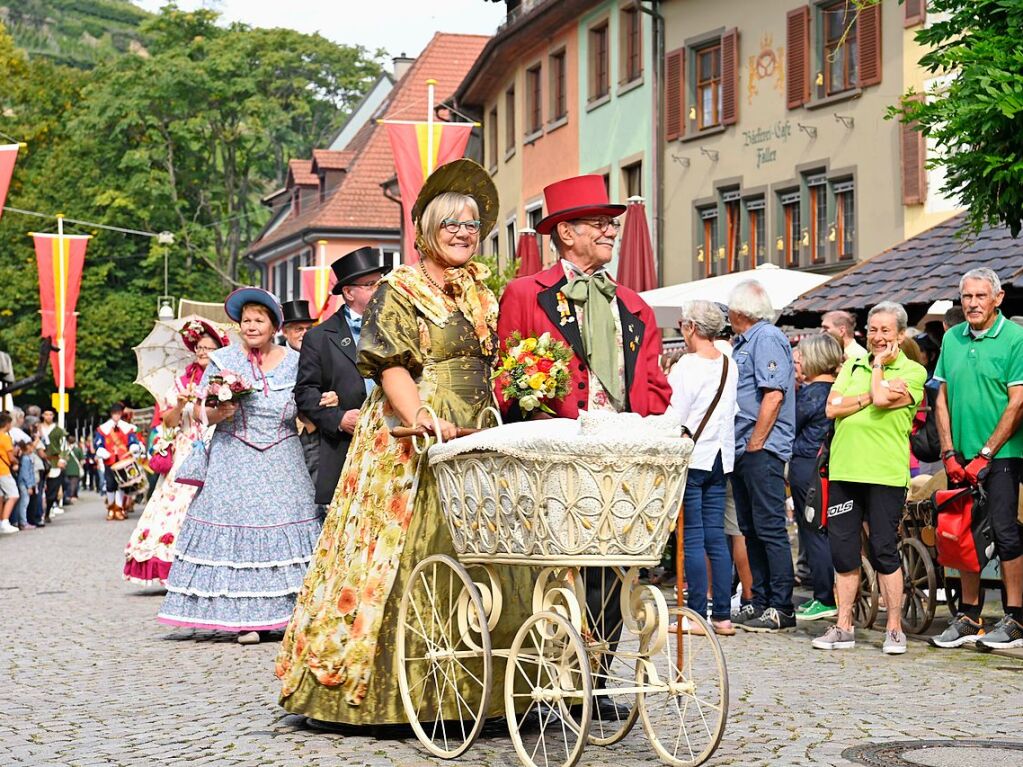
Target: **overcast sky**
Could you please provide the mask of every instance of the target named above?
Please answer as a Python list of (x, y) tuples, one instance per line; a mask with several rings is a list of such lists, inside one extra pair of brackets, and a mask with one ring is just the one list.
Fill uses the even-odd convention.
[[(304, 32), (318, 32), (337, 43), (360, 44), (371, 51), (384, 47), (392, 56), (403, 52), (410, 56), (417, 56), (436, 31), (492, 35), (504, 17), (505, 3), (486, 0), (177, 0), (177, 5), (185, 11), (207, 6), (221, 13), (223, 19), (261, 27), (288, 27)], [(157, 11), (166, 0), (135, 0), (136, 4), (150, 11)]]

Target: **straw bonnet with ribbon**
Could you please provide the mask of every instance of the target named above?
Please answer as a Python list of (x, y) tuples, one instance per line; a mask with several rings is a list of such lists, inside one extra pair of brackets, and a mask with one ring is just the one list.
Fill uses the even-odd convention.
[(254, 303), (266, 307), (275, 319), (275, 329), (279, 330), (284, 321), (284, 314), (279, 300), (274, 295), (262, 288), (254, 287), (240, 287), (228, 295), (224, 305), (225, 311), (229, 318), (239, 323), (241, 322), (242, 310), (245, 304)]
[[(580, 328), (584, 348), (591, 368), (610, 397), (619, 405), (625, 400), (624, 384), (618, 371), (618, 355), (613, 343), (617, 331), (610, 303), (616, 295), (617, 287), (605, 269), (601, 268), (590, 274), (579, 273), (562, 288), (564, 295), (575, 303), (585, 306), (585, 321)], [(539, 234), (551, 234), (558, 223), (605, 216), (614, 217), (624, 212), (627, 206), (610, 204), (602, 176), (590, 174), (562, 180), (544, 188), (544, 193), (548, 214), (534, 227)]]
[[(497, 299), (483, 281), (491, 274), (485, 265), (470, 261), (463, 266), (445, 268), (443, 285), (436, 285), (428, 275), (421, 260), (418, 270), (407, 266), (383, 278), (410, 296), (429, 320), (443, 326), (453, 309), (457, 309), (472, 325), (483, 352), (488, 355), (494, 353), (497, 312)], [(411, 210), (411, 216), (416, 228), (416, 247), (424, 256), (433, 255), (426, 251), (422, 228), (422, 219), (430, 203), (444, 193), (456, 193), (470, 197), (476, 202), (480, 222), (477, 243), (485, 239), (495, 226), (499, 209), (498, 192), (492, 179), (485, 169), (474, 161), (462, 158), (440, 166), (426, 179)], [(430, 284), (440, 288), (441, 294), (436, 294)]]
[(434, 170), (423, 184), (411, 211), (411, 217), (416, 226), (418, 240), (421, 235), (421, 219), (426, 208), (430, 202), (442, 193), (451, 192), (459, 193), (473, 198), (476, 202), (479, 210), (480, 223), (479, 240), (484, 241), (496, 224), (499, 204), (498, 192), (492, 178), (482, 166), (466, 157), (443, 165)]

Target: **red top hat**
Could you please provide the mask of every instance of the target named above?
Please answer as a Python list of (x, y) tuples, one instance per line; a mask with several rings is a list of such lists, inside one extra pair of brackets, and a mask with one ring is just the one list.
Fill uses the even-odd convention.
[(626, 210), (626, 206), (610, 204), (602, 176), (593, 174), (574, 177), (560, 181), (545, 187), (544, 194), (548, 215), (535, 226), (536, 232), (543, 235), (549, 235), (560, 222), (595, 216), (618, 216)]

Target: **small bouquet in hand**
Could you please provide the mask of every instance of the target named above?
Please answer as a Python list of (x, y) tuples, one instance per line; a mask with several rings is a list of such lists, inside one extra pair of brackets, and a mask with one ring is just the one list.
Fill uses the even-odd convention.
[(515, 332), (505, 343), (506, 351), (492, 377), (496, 387), (506, 401), (517, 401), (520, 409), (525, 413), (538, 409), (549, 414), (555, 413), (546, 403), (563, 397), (568, 393), (570, 349), (563, 343), (544, 333), (538, 337), (523, 338)]
[(235, 402), (252, 393), (255, 389), (242, 375), (229, 370), (223, 370), (220, 374), (209, 376), (205, 399), (206, 405), (212, 407), (228, 402)]

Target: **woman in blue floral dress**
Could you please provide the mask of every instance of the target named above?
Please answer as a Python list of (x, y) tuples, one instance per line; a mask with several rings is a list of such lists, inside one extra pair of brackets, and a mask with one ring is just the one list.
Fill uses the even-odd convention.
[(208, 450), (194, 449), (178, 471), (177, 481), (201, 484), (178, 535), (174, 562), (167, 580), (167, 593), (157, 619), (171, 625), (238, 633), (241, 644), (258, 643), (261, 632), (283, 629), (288, 624), (322, 525), (314, 501), (313, 486), (305, 466), (296, 428), (296, 409), (292, 395), (299, 354), (272, 341), (283, 315), (275, 297), (257, 287), (234, 290), (224, 305), (229, 316), (240, 323), (243, 344), (214, 351), (200, 386), (206, 388), (211, 376), (239, 374), (255, 391), (205, 410), (209, 422), (216, 425)]

